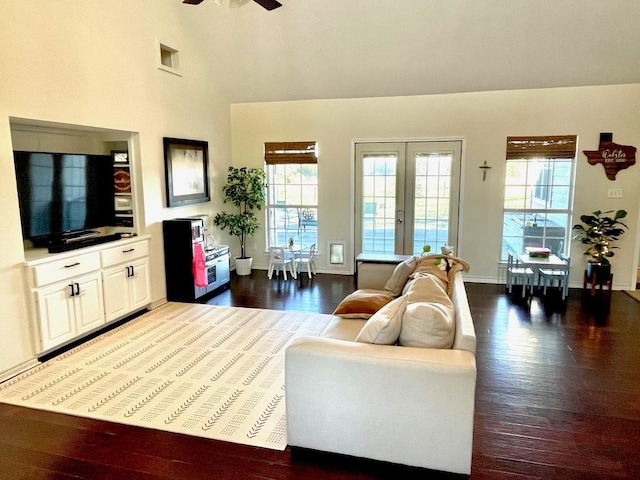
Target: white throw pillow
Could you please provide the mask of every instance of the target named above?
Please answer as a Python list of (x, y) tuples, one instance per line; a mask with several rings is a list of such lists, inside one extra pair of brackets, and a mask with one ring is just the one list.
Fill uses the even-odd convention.
[(414, 279), (406, 295), (407, 299), (407, 305), (402, 320), (402, 325), (399, 340), (400, 345), (412, 347), (439, 348), (452, 348), (455, 331), (455, 322), (453, 304), (438, 280), (429, 276)]
[(388, 294), (395, 297), (400, 295), (409, 277), (414, 271), (417, 264), (417, 258), (414, 256), (397, 265), (394, 270), (391, 276), (384, 286), (383, 291)]
[(367, 320), (364, 326), (356, 338), (356, 342), (375, 344), (392, 345), (396, 343), (401, 330), (403, 314), (407, 303), (407, 298), (403, 296), (398, 298), (387, 304)]

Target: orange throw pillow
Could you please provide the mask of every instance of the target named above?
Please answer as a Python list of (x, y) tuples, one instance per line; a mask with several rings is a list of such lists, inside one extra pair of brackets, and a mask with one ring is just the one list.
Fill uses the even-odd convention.
[(344, 318), (368, 319), (381, 308), (394, 299), (391, 295), (375, 290), (361, 289), (350, 294), (342, 300), (333, 313), (335, 315)]

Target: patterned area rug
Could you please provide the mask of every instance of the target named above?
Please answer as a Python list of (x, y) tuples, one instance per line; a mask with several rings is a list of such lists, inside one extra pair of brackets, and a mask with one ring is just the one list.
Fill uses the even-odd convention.
[(284, 450), (287, 444), (284, 390), (284, 350), (295, 336), (319, 334), (330, 319), (330, 315), (179, 303), (169, 303), (11, 379), (0, 386), (0, 402), (126, 424), (275, 449)]
[(629, 290), (625, 290), (625, 293), (633, 298), (637, 301), (640, 302), (640, 290), (632, 290), (634, 291)]

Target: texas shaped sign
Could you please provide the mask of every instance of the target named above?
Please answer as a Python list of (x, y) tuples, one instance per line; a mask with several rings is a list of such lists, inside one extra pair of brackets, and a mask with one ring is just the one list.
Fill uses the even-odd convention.
[(628, 168), (636, 163), (635, 157), (636, 147), (621, 145), (611, 142), (601, 142), (597, 151), (584, 151), (590, 165), (602, 164), (605, 170), (606, 176), (611, 180), (615, 180), (616, 175), (620, 170)]

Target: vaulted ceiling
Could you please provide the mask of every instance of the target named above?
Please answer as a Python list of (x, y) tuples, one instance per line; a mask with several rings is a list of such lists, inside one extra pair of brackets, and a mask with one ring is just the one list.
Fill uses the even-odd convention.
[(213, 0), (206, 0), (198, 6), (182, 5), (182, 12), (196, 22), (215, 62), (214, 70), (221, 73), (217, 81), (233, 102), (276, 101), (305, 99), (398, 96), (499, 90), (630, 83), (640, 83), (640, 0), (280, 0), (283, 6), (270, 12), (251, 2), (239, 8), (227, 8), (216, 5)]

